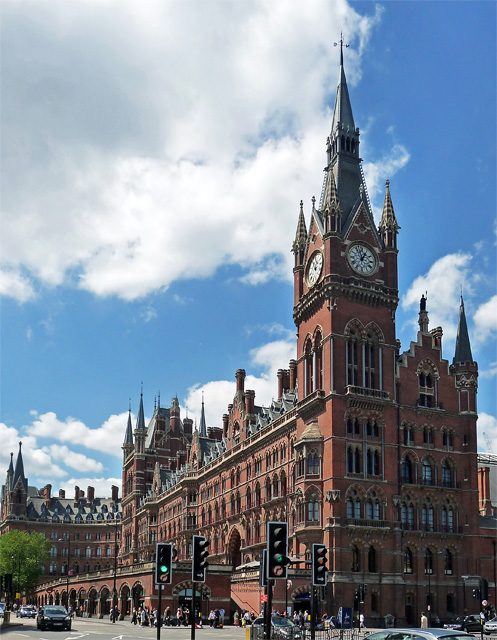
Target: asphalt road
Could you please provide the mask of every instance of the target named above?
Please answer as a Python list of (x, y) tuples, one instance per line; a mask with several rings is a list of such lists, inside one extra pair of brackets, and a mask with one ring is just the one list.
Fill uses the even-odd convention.
[[(114, 624), (107, 620), (73, 618), (71, 631), (37, 630), (35, 619), (19, 619), (13, 618), (11, 626), (2, 629), (2, 635), (8, 636), (8, 640), (97, 640), (101, 639), (110, 640), (157, 640), (157, 628), (145, 627), (132, 625), (129, 621), (118, 621)], [(224, 640), (247, 640), (245, 629), (234, 627), (226, 627), (214, 629), (207, 626), (202, 629), (195, 629), (195, 640), (213, 640), (218, 637)], [(191, 627), (161, 627), (161, 640), (189, 640), (191, 636)]]

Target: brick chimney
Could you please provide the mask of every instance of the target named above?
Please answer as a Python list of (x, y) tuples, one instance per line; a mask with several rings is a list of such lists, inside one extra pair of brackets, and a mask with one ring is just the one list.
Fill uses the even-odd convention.
[(87, 489), (87, 504), (88, 506), (94, 501), (95, 493), (94, 487), (88, 486)]
[(64, 499), (65, 499), (65, 490), (61, 489), (59, 489), (59, 498)]
[(119, 492), (119, 488), (117, 486), (113, 485), (111, 488), (111, 497), (113, 502), (115, 503), (118, 499)]
[(243, 369), (238, 369), (236, 372), (236, 389), (237, 393), (239, 391), (243, 392), (244, 390), (244, 382), (246, 375), (246, 371)]

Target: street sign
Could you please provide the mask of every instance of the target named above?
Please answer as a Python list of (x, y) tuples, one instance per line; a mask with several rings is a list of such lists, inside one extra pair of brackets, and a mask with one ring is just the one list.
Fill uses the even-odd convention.
[(482, 602), (482, 606), (486, 607), (488, 605), (488, 601), (487, 600), (483, 600)]
[(267, 602), (268, 598), (267, 594), (263, 594), (262, 596), (261, 594), (261, 603), (266, 602)]

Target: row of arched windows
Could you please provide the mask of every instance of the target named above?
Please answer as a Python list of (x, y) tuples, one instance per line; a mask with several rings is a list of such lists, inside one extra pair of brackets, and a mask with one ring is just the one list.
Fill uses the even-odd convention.
[[(362, 454), (360, 447), (355, 447), (347, 446), (346, 465), (347, 474), (359, 474), (363, 473)], [(366, 467), (365, 471), (368, 476), (379, 476), (381, 473), (381, 454), (379, 450), (368, 448), (366, 452)]]
[(448, 488), (452, 488), (456, 486), (455, 481), (455, 471), (448, 460), (444, 460), (440, 468), (433, 461), (426, 457), (421, 464), (421, 478), (419, 478), (419, 469), (418, 464), (414, 463), (412, 455), (406, 454), (402, 461), (402, 482), (409, 484), (423, 484), (429, 486), (442, 486)]
[(421, 506), (415, 508), (407, 495), (405, 502), (401, 503), (400, 512), (401, 525), (403, 529), (408, 530), (438, 531), (444, 533), (453, 533), (457, 531), (456, 512), (451, 504), (447, 499), (441, 507), (436, 509), (430, 499), (426, 497)]

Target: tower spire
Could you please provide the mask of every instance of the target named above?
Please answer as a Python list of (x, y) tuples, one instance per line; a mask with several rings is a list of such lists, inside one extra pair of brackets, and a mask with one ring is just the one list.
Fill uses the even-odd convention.
[(200, 428), (199, 435), (203, 437), (207, 437), (207, 432), (205, 415), (204, 404), (204, 395), (202, 391), (202, 404), (201, 411), (200, 424)]
[(462, 295), (461, 294), (458, 326), (455, 350), (455, 355), (453, 360), (453, 364), (460, 363), (472, 363), (473, 361), (467, 324), (465, 314), (464, 304)]
[(127, 425), (125, 436), (124, 445), (133, 445), (132, 423), (131, 416), (131, 399), (129, 402), (129, 409)]
[(385, 196), (382, 216), (379, 227), (385, 246), (391, 248), (396, 248), (396, 238), (398, 231), (400, 228), (397, 222), (392, 202), (389, 185), (390, 185), (389, 180), (386, 180)]
[(341, 226), (343, 233), (347, 230), (359, 206), (363, 203), (374, 227), (373, 219), (365, 182), (361, 166), (361, 159), (359, 155), (359, 130), (355, 125), (343, 63), (343, 49), (350, 45), (344, 43), (342, 33), (340, 41), (335, 43), (335, 47), (340, 45), (340, 69), (330, 134), (326, 142), (327, 154), (327, 161), (326, 174), (319, 209), (323, 212), (325, 204), (325, 199), (328, 194), (335, 194), (340, 205), (342, 214)]
[(24, 486), (27, 491), (27, 481), (24, 474), (24, 470), (22, 452), (21, 447), (22, 449), (22, 443), (20, 440), (19, 445), (19, 450), (16, 462), (13, 480), (12, 481), (12, 488), (14, 488), (17, 483), (20, 479)]
[(138, 414), (137, 419), (136, 429), (146, 430), (145, 429), (144, 413), (143, 404), (143, 386), (142, 389), (140, 396), (140, 402)]

